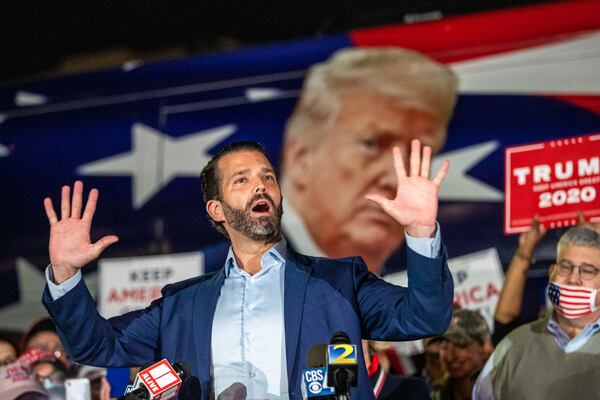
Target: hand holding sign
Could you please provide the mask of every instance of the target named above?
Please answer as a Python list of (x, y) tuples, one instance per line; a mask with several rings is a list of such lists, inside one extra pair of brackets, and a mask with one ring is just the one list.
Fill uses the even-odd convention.
[(586, 222), (585, 217), (583, 213), (579, 212), (578, 215), (578, 225), (595, 231), (599, 233), (600, 235), (600, 221), (594, 223), (590, 222)]
[(72, 203), (70, 197), (70, 186), (63, 186), (61, 193), (61, 216), (60, 221), (55, 212), (50, 198), (44, 198), (44, 206), (50, 225), (49, 253), (53, 271), (54, 283), (61, 284), (76, 273), (80, 268), (96, 259), (110, 245), (118, 241), (118, 237), (114, 235), (105, 236), (95, 243), (91, 243), (90, 235), (91, 225), (98, 198), (98, 190), (94, 188), (90, 191), (85, 209), (81, 216), (83, 200), (83, 184), (80, 180), (74, 183)]
[(546, 228), (540, 223), (539, 216), (537, 215), (533, 217), (531, 229), (529, 231), (522, 233), (519, 237), (519, 243), (517, 253), (530, 261), (533, 257), (534, 252), (538, 244), (542, 240), (546, 233)]
[(578, 220), (577, 213), (582, 212), (590, 223), (600, 222), (600, 156), (600, 133), (592, 135), (553, 140), (525, 145), (509, 147), (505, 151), (505, 233), (510, 234), (528, 231), (532, 223), (531, 216), (538, 214), (541, 224), (550, 229), (576, 225)]

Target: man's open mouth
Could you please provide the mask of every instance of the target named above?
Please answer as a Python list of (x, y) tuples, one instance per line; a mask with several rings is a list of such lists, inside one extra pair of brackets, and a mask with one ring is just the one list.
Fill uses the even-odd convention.
[(258, 200), (254, 205), (251, 210), (256, 213), (268, 213), (271, 209), (269, 202), (266, 200)]

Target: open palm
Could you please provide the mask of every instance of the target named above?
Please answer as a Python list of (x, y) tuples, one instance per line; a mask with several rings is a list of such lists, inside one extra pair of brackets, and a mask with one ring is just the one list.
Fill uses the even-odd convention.
[(393, 148), (394, 163), (397, 179), (397, 190), (395, 199), (389, 199), (377, 194), (367, 194), (367, 198), (379, 204), (383, 210), (403, 226), (411, 236), (420, 237), (430, 236), (435, 230), (438, 206), (438, 196), (439, 188), (449, 168), (449, 161), (444, 160), (437, 174), (433, 180), (429, 179), (432, 152), (430, 147), (425, 146), (421, 157), (421, 145), (419, 140), (413, 140), (411, 144), (410, 161), (410, 171), (407, 175), (399, 147)]
[(117, 237), (113, 235), (105, 236), (95, 243), (91, 242), (90, 234), (91, 224), (95, 211), (98, 198), (98, 192), (95, 188), (90, 191), (83, 216), (81, 215), (83, 199), (83, 183), (78, 181), (74, 183), (72, 203), (70, 197), (70, 186), (63, 186), (61, 193), (61, 219), (59, 220), (55, 212), (50, 198), (44, 199), (44, 206), (50, 225), (49, 255), (53, 269), (55, 280), (60, 283), (76, 273), (76, 271), (97, 258), (110, 245), (118, 241)]

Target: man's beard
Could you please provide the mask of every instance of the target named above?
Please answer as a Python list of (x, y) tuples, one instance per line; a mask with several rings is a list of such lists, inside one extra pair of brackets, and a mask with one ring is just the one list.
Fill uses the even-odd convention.
[[(235, 230), (252, 240), (259, 241), (277, 241), (280, 235), (281, 220), (283, 212), (282, 205), (276, 206), (271, 196), (265, 193), (256, 195), (248, 201), (244, 209), (231, 207), (224, 200), (222, 202), (225, 219), (228, 225)], [(273, 215), (254, 218), (251, 216), (253, 203), (260, 199), (264, 199), (268, 201), (273, 211)]]

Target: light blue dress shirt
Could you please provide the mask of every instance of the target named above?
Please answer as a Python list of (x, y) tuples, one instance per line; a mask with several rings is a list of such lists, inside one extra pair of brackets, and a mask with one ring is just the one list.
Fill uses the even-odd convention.
[(214, 386), (216, 397), (231, 385), (237, 382), (247, 387), (247, 399), (288, 399), (288, 391), (285, 344), (283, 302), (284, 294), (284, 270), (286, 255), (286, 240), (281, 240), (262, 257), (260, 271), (253, 275), (239, 268), (231, 247), (225, 263), (225, 279), (217, 305), (212, 328), (212, 351)]

